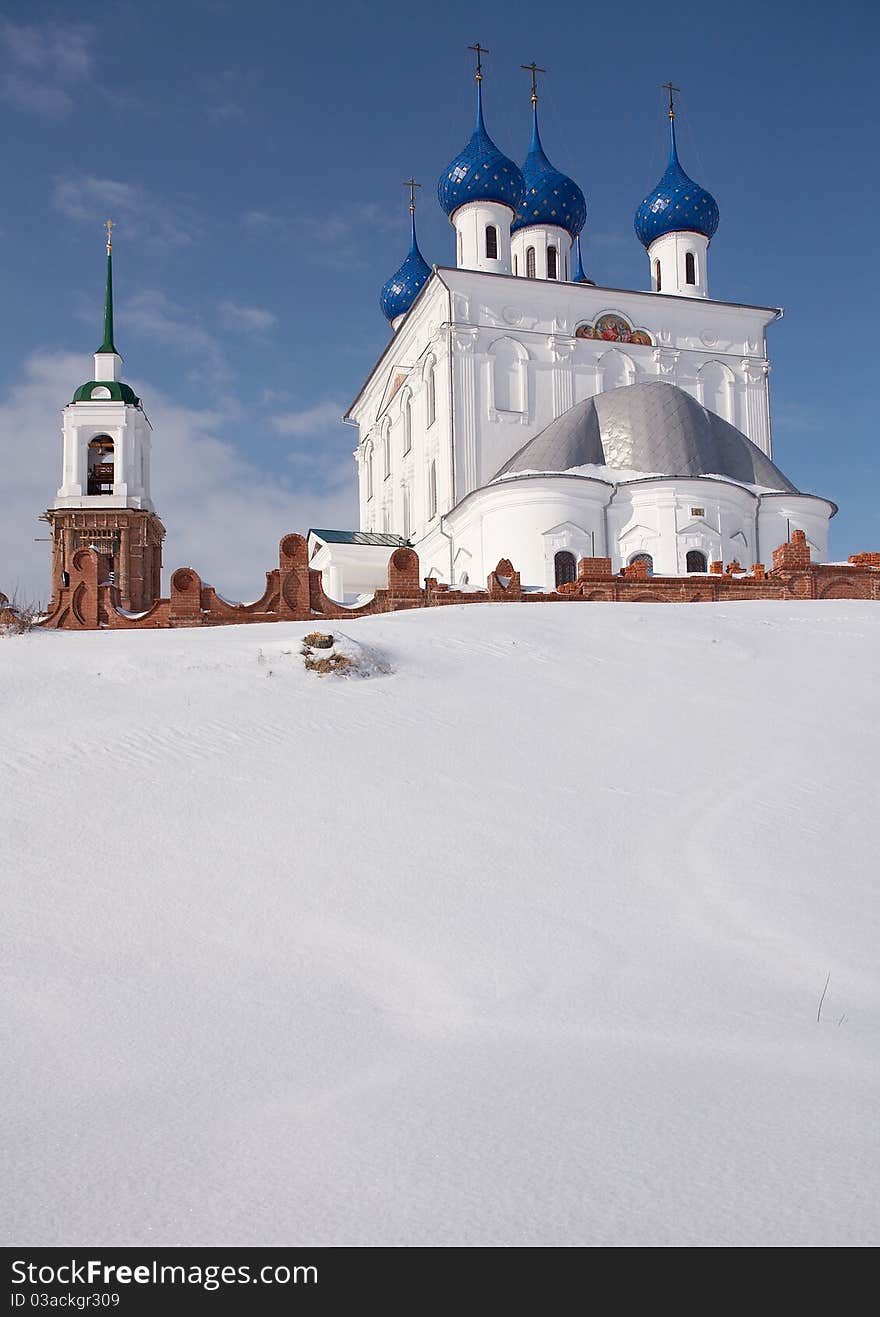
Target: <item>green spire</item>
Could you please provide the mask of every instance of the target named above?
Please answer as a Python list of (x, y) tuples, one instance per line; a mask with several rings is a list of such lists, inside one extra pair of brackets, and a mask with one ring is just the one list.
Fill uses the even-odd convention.
[(109, 219), (106, 223), (107, 235), (107, 242), (106, 246), (107, 260), (105, 299), (104, 312), (104, 333), (102, 345), (97, 349), (98, 353), (109, 353), (116, 354), (116, 349), (114, 345), (113, 326), (112, 258), (112, 235), (113, 221)]

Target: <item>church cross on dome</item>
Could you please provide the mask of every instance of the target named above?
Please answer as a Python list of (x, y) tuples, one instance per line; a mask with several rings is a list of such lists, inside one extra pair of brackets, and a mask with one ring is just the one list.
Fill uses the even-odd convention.
[(415, 213), (415, 189), (423, 186), (412, 178), (410, 180), (406, 180), (403, 185), (409, 189), (410, 193), (410, 202), (409, 207), (411, 215)]
[(478, 42), (468, 48), (476, 53), (476, 66), (475, 79), (479, 84), (482, 80), (482, 55), (492, 53)]
[(676, 92), (680, 92), (681, 88), (674, 86), (670, 80), (668, 83), (661, 84), (662, 88), (668, 92), (669, 104), (668, 114), (670, 119), (674, 119), (675, 115), (673, 95)]
[(530, 72), (531, 76), (531, 100), (534, 107), (538, 103), (537, 80), (537, 74), (545, 74), (547, 70), (538, 66), (533, 60), (530, 64), (525, 64), (521, 66), (522, 70)]

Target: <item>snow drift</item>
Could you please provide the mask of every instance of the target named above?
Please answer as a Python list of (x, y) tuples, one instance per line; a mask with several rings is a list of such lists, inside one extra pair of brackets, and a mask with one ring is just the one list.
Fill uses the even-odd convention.
[(0, 638), (0, 793), (5, 881), (5, 1132), (11, 1139), (3, 1200), (3, 1235), (20, 1245), (383, 1243), (795, 1244), (876, 1243), (879, 1238), (877, 1112), (880, 1107), (877, 838), (880, 610), (873, 603), (455, 607), (370, 618), (345, 626), (368, 680), (307, 672), (300, 651), (309, 623), (156, 633), (36, 634)]

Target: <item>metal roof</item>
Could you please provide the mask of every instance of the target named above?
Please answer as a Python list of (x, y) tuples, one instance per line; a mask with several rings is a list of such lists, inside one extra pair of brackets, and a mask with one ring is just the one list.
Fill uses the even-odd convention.
[(407, 547), (410, 541), (398, 535), (388, 533), (319, 529), (310, 529), (308, 534), (329, 543), (343, 543), (391, 547)]
[(524, 471), (562, 472), (584, 465), (598, 465), (681, 478), (714, 475), (790, 493), (799, 492), (772, 461), (741, 431), (700, 404), (680, 387), (660, 381), (649, 381), (608, 391), (576, 404), (525, 444), (493, 477)]

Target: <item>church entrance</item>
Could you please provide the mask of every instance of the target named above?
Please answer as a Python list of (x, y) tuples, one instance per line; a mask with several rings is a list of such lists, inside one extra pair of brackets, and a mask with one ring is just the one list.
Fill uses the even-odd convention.
[(554, 561), (555, 571), (555, 582), (556, 588), (563, 584), (572, 583), (576, 580), (576, 561), (574, 555), (568, 551), (561, 551), (556, 553)]

